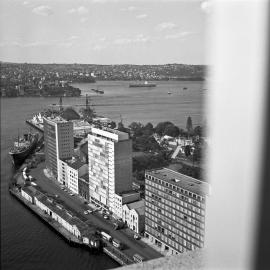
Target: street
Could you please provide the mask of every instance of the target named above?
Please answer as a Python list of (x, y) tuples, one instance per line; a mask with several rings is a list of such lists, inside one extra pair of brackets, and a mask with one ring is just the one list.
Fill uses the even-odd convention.
[(73, 196), (69, 195), (66, 191), (62, 190), (59, 184), (49, 179), (45, 176), (43, 171), (44, 167), (44, 163), (40, 163), (37, 168), (31, 170), (30, 174), (36, 179), (35, 183), (44, 191), (47, 192), (47, 195), (58, 195), (57, 200), (63, 201), (68, 207), (74, 210), (74, 211), (81, 220), (85, 222), (109, 233), (112, 237), (117, 239), (123, 243), (125, 247), (122, 251), (126, 254), (132, 258), (133, 255), (137, 253), (147, 260), (162, 257), (162, 255), (152, 248), (141, 241), (133, 238), (134, 233), (128, 229), (114, 230), (114, 226), (110, 220), (105, 220), (100, 213), (97, 212), (86, 215), (82, 212), (91, 208), (86, 204), (85, 205), (83, 199), (77, 195)]

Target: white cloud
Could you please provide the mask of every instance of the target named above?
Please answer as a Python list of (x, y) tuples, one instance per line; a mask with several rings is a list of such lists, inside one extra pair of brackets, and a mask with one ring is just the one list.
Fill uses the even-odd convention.
[(82, 17), (80, 20), (81, 23), (84, 23), (88, 21), (88, 18), (86, 17)]
[(132, 38), (123, 37), (125, 38), (119, 38), (115, 39), (113, 43), (116, 45), (124, 45), (134, 43), (145, 43), (151, 40), (150, 39), (150, 38), (143, 35), (143, 34), (139, 34), (134, 37)]
[(178, 26), (174, 23), (172, 22), (164, 22), (159, 24), (158, 24), (156, 28), (157, 28), (157, 30), (161, 31), (170, 29), (174, 29)]
[(139, 14), (141, 15), (137, 15), (136, 18), (139, 19), (143, 19), (149, 16), (146, 14)]
[(200, 5), (202, 10), (203, 11), (207, 13), (209, 13), (211, 11), (212, 3), (211, 1), (207, 0), (203, 1), (202, 1)]
[(95, 45), (91, 48), (94, 49), (92, 50), (99, 51), (103, 49), (107, 47), (103, 45), (104, 46), (100, 45)]
[(82, 6), (80, 6), (77, 10), (78, 14), (82, 14), (80, 15), (84, 14), (87, 14), (89, 11), (86, 7)]
[(78, 36), (74, 35), (71, 36), (67, 39), (70, 40), (75, 40), (79, 38)]
[(35, 8), (31, 11), (34, 13), (38, 15), (44, 16), (48, 16), (53, 14), (53, 11), (51, 7), (47, 6), (40, 6)]
[(80, 15), (83, 15), (88, 13), (89, 11), (86, 7), (82, 6), (81, 6), (77, 8), (73, 8), (69, 10), (68, 9), (68, 13), (72, 14), (76, 13)]
[(190, 35), (194, 34), (194, 32), (185, 31), (183, 32), (172, 34), (167, 35), (166, 34), (165, 39), (175, 39), (184, 38)]
[(126, 8), (121, 8), (121, 11), (124, 11), (127, 12), (125, 11), (132, 12), (136, 10), (138, 10), (138, 8), (134, 6), (130, 6)]

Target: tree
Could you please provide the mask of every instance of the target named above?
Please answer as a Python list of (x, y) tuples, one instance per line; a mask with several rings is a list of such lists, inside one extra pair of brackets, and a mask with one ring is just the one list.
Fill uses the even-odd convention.
[(186, 157), (187, 157), (191, 155), (191, 150), (190, 145), (186, 145), (185, 147), (185, 151), (184, 149)]
[(193, 134), (194, 132), (194, 136), (200, 136), (201, 138), (203, 131), (201, 126), (196, 126), (194, 129)]
[(129, 126), (130, 129), (133, 134), (133, 136), (138, 137), (136, 136), (141, 136), (142, 134), (143, 125), (139, 122), (132, 122)]
[(186, 128), (188, 133), (188, 135), (191, 135), (193, 130), (192, 120), (190, 116), (187, 118)]
[(146, 135), (151, 136), (154, 132), (154, 128), (152, 124), (152, 122), (151, 124), (150, 122), (146, 124), (143, 128), (143, 134)]
[(116, 124), (113, 120), (109, 125), (110, 125), (110, 128), (115, 129), (116, 128)]
[(126, 132), (126, 128), (125, 128), (123, 123), (122, 122), (122, 121), (118, 123), (118, 130), (124, 132)]
[(173, 125), (170, 125), (166, 126), (166, 127), (164, 131), (164, 134), (172, 137), (178, 137), (180, 133), (180, 131), (178, 127)]
[(158, 123), (156, 127), (155, 128), (155, 132), (160, 136), (166, 135), (164, 133), (164, 132), (167, 126), (172, 125), (174, 124), (168, 121), (165, 122), (162, 122)]

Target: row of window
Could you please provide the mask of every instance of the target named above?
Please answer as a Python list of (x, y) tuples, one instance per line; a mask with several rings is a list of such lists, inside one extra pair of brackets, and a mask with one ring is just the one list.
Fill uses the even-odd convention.
[[(184, 189), (180, 187), (174, 185), (163, 180), (158, 179), (150, 175), (147, 175), (146, 173), (146, 183), (151, 184), (149, 185), (157, 183), (160, 185), (162, 185), (171, 188), (171, 189), (183, 194), (184, 194), (190, 197), (198, 200), (204, 202), (204, 197), (203, 197), (199, 195)], [(148, 181), (151, 180), (153, 181)], [(148, 179), (150, 180), (147, 180)]]
[(164, 203), (157, 201), (148, 196), (145, 197), (146, 201), (145, 205), (150, 207), (153, 205), (157, 206), (158, 207), (163, 209), (162, 214), (165, 210), (166, 213), (172, 213), (173, 215), (177, 215), (181, 217), (182, 215), (186, 215), (190, 216), (188, 217), (191, 223), (194, 218), (194, 223), (197, 220), (201, 222), (204, 222), (205, 217), (204, 216), (204, 210), (200, 210), (200, 215), (195, 212), (199, 212), (199, 210), (192, 210), (188, 209), (181, 204), (182, 203), (176, 204), (166, 200), (165, 201)]
[[(170, 196), (171, 195), (175, 197), (180, 198), (183, 200), (193, 204), (200, 207), (204, 207), (205, 200), (204, 197), (202, 197), (198, 195), (194, 194), (198, 197), (197, 198), (201, 197), (200, 201), (196, 200), (195, 198), (187, 197), (189, 192), (185, 191), (186, 196), (180, 194), (180, 192), (176, 192), (165, 187), (161, 185), (149, 180), (145, 180), (145, 189), (153, 187), (158, 191), (155, 193), (162, 191), (161, 195), (162, 194), (166, 193)], [(180, 189), (179, 187), (178, 189)]]

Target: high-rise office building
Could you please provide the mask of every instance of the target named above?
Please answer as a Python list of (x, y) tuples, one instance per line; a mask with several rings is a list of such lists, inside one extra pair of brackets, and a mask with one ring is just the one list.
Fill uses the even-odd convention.
[(100, 205), (109, 210), (113, 211), (114, 205), (115, 193), (120, 193), (131, 189), (132, 185), (132, 142), (128, 134), (117, 130), (105, 128), (104, 129), (92, 128), (91, 134), (88, 135), (88, 149), (89, 171), (90, 200)]
[(203, 247), (204, 243), (206, 197), (209, 193), (209, 184), (166, 168), (149, 171), (145, 171), (145, 233), (148, 238), (162, 249), (170, 254), (175, 254), (189, 250), (194, 250)]
[(57, 177), (58, 167), (58, 159), (67, 159), (72, 157), (74, 150), (73, 126), (73, 123), (65, 120), (59, 117), (51, 118), (53, 117), (44, 118), (44, 131), (45, 151), (46, 167), (51, 170), (55, 177)]

